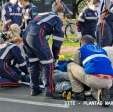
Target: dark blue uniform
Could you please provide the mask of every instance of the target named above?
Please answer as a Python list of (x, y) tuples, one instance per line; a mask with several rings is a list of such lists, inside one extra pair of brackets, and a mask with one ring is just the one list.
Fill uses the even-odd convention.
[(16, 82), (20, 80), (22, 80), (23, 82), (25, 74), (28, 74), (25, 60), (24, 59), (21, 54), (20, 48), (16, 45), (12, 43), (7, 42), (5, 43), (0, 45), (0, 75), (2, 78), (9, 79), (11, 81)]
[(96, 27), (97, 25), (98, 19), (98, 15), (97, 11), (95, 11), (89, 8), (85, 8), (81, 14), (80, 15), (78, 19), (78, 23), (77, 23), (79, 31), (81, 32), (82, 36), (88, 34), (94, 37), (95, 38)]
[[(34, 20), (30, 22), (30, 23), (26, 29), (25, 33), (24, 38), (25, 49), (27, 54), (29, 58), (30, 66), (30, 70), (32, 83), (32, 87), (33, 89), (37, 89), (39, 85), (39, 76), (41, 68), (40, 67), (40, 62), (45, 68), (45, 74), (47, 82), (47, 84), (46, 82), (47, 88), (49, 93), (53, 93), (54, 91), (53, 71), (53, 61), (57, 59), (58, 59), (58, 55), (60, 50), (60, 48), (64, 39), (64, 35), (62, 29), (62, 22), (58, 16), (54, 13), (52, 13), (52, 12), (48, 14), (43, 16), (39, 17), (38, 16), (34, 18)], [(50, 49), (48, 42), (46, 38), (47, 35), (51, 35), (51, 34), (55, 35), (53, 37), (52, 52)]]
[(23, 31), (27, 26), (30, 21), (37, 15), (38, 15), (38, 9), (34, 4), (30, 3), (28, 5), (22, 9), (23, 25), (22, 27)]
[(17, 4), (13, 4), (9, 2), (7, 3), (3, 6), (2, 13), (2, 19), (4, 23), (3, 25), (5, 26), (3, 26), (4, 28), (3, 27), (4, 31), (8, 31), (10, 24), (14, 24), (14, 23), (19, 25), (20, 27), (22, 23), (22, 8), (16, 3)]

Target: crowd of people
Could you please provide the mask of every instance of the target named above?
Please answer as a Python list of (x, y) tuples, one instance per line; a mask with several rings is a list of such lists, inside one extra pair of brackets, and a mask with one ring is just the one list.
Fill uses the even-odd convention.
[[(28, 0), (11, 0), (5, 4), (2, 9), (3, 32), (0, 35), (0, 85), (8, 85), (18, 84), (24, 82), (30, 83), (31, 96), (35, 96), (43, 92), (40, 86), (44, 81), (46, 96), (53, 97), (56, 90), (56, 79), (63, 80), (69, 80), (71, 85), (71, 90), (75, 95), (75, 99), (80, 99), (84, 100), (85, 96), (85, 85), (88, 89), (93, 95), (92, 91), (97, 92), (101, 89), (102, 98), (105, 100), (110, 100), (110, 95), (109, 91), (112, 86), (113, 70), (113, 55), (112, 51), (113, 37), (113, 5), (112, 0), (90, 0), (87, 5), (81, 13), (78, 18), (77, 23), (78, 32), (82, 33), (81, 34), (80, 43), (80, 47), (75, 53), (75, 59), (67, 64), (67, 77), (64, 79), (63, 74), (57, 75), (55, 80), (54, 71), (56, 67), (56, 64), (58, 60), (61, 47), (64, 40), (63, 24), (62, 20), (59, 15), (66, 11), (72, 14), (70, 10), (65, 5), (62, 0), (55, 0), (52, 6), (52, 10), (50, 13), (40, 16), (38, 14), (38, 8), (34, 5)], [(45, 37), (49, 35), (53, 35), (52, 49), (50, 47), (48, 41)], [(42, 71), (44, 75), (44, 80), (42, 77)], [(93, 96), (98, 100), (99, 98)], [(57, 78), (59, 77), (62, 79)]]

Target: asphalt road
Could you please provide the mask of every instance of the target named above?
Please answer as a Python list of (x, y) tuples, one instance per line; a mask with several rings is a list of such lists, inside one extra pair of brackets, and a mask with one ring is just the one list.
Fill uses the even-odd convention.
[(0, 112), (92, 112), (90, 111), (95, 112), (113, 112), (113, 106), (111, 106), (108, 108), (104, 108), (101, 106), (89, 106), (85, 103), (87, 102), (82, 102), (74, 101), (74, 105), (70, 107), (67, 106), (65, 101), (61, 100), (57, 100), (45, 97), (44, 96), (43, 94), (39, 96), (33, 97), (29, 95), (29, 88), (27, 87), (21, 87), (17, 88), (5, 88), (0, 89)]

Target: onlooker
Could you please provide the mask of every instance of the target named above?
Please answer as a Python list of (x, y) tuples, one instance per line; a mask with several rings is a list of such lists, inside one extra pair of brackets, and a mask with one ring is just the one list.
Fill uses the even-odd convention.
[[(41, 91), (39, 85), (39, 77), (40, 71), (43, 69), (39, 66), (41, 65), (45, 68), (46, 86), (47, 92), (46, 90), (46, 95), (48, 96), (52, 96), (54, 92), (54, 88), (53, 71), (53, 62), (55, 62), (58, 58), (59, 53), (60, 49), (61, 46), (64, 39), (64, 35), (62, 29), (62, 22), (60, 18), (55, 14), (63, 11), (63, 7), (60, 3), (56, 3), (55, 5), (56, 13), (54, 13), (52, 12), (43, 16), (36, 16), (30, 23), (26, 29), (25, 34), (23, 35), (25, 47), (25, 50), (30, 62), (30, 67), (31, 83), (32, 81), (31, 88), (31, 95), (36, 96), (34, 95), (38, 95)], [(53, 36), (52, 53), (51, 51), (48, 42), (46, 38), (47, 35), (51, 35), (51, 34), (55, 35)]]
[(97, 41), (100, 46), (112, 46), (113, 42), (113, 16), (112, 3), (110, 7), (109, 8), (109, 10), (106, 6), (100, 16), (99, 21), (97, 27), (97, 33), (96, 31), (97, 35)]
[(98, 0), (91, 0), (91, 2), (87, 4), (89, 5), (83, 10), (79, 16), (77, 24), (78, 28), (78, 31), (81, 32), (82, 36), (88, 34), (95, 38), (96, 26), (97, 26), (98, 18), (97, 8), (98, 8), (100, 1)]
[[(80, 97), (81, 94), (81, 97), (84, 93), (84, 84), (93, 89), (95, 89), (95, 93), (98, 89), (100, 89), (104, 90), (101, 92), (105, 94), (104, 95), (103, 97), (107, 100), (110, 100), (106, 98), (109, 98), (110, 97), (109, 92), (109, 90), (112, 85), (113, 71), (113, 67), (112, 69), (111, 63), (109, 59), (105, 50), (94, 44), (94, 40), (93, 37), (89, 36), (90, 35), (86, 35), (82, 37), (80, 43), (81, 41), (81, 46), (79, 50), (80, 51), (75, 52), (75, 64), (74, 62), (69, 64), (68, 67), (68, 72), (69, 76), (72, 86), (72, 88), (75, 93), (76, 98)], [(81, 64), (82, 66), (79, 65)]]
[(97, 10), (98, 14), (98, 16), (99, 18), (101, 14), (105, 9), (105, 8), (109, 9), (111, 4), (111, 1), (113, 0), (100, 0), (100, 4)]
[(107, 53), (107, 54), (109, 58), (112, 63), (112, 69), (113, 67), (113, 46), (107, 46), (103, 48)]
[(9, 32), (7, 36), (3, 34), (1, 34), (0, 41), (0, 76), (3, 78), (10, 80), (10, 81), (18, 83), (20, 81), (29, 82), (30, 80), (28, 76), (28, 73), (26, 63), (23, 57), (22, 56), (20, 48), (16, 45), (21, 42), (20, 31), (21, 33), (19, 26), (16, 24), (12, 24), (10, 27)]
[(17, 0), (11, 0), (8, 2), (3, 6), (2, 13), (3, 28), (3, 31), (8, 31), (11, 24), (15, 24), (14, 23), (19, 25), (20, 26), (21, 26), (22, 20), (22, 8), (17, 4)]

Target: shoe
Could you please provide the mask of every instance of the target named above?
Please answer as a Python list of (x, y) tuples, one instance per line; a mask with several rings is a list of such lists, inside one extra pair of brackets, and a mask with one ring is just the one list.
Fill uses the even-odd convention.
[(30, 77), (28, 75), (24, 75), (22, 76), (21, 77), (21, 81), (24, 82), (28, 82), (29, 84), (30, 80)]
[(86, 97), (90, 97), (92, 94), (92, 90), (91, 89), (87, 91), (84, 91), (84, 93)]
[(51, 93), (47, 91), (46, 92), (46, 97), (54, 97), (53, 93)]
[(111, 102), (110, 97), (110, 90), (108, 89), (102, 89), (102, 90), (100, 98), (102, 102), (102, 106), (107, 107), (111, 106), (110, 105), (110, 100)]
[(42, 89), (40, 88), (36, 88), (38, 89), (31, 89), (31, 96), (36, 96), (42, 93)]
[(73, 97), (74, 100), (85, 101), (86, 100), (84, 92), (85, 91), (78, 93), (73, 92), (74, 96)]

